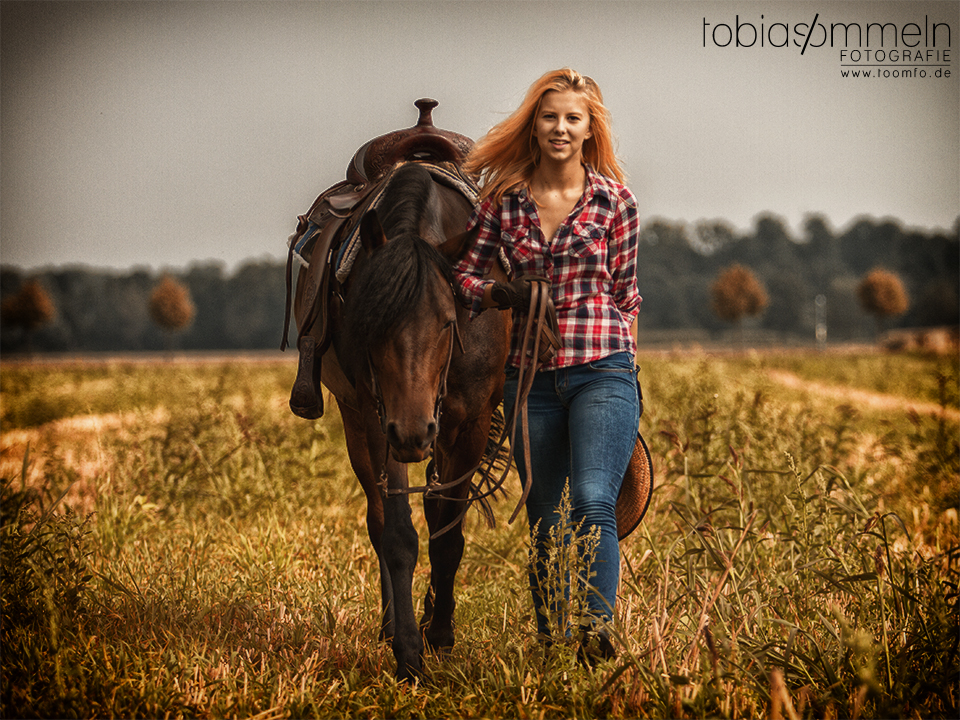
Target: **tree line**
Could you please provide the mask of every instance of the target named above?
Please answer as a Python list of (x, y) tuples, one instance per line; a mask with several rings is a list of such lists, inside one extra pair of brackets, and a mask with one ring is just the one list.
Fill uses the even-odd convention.
[[(861, 218), (837, 234), (822, 215), (807, 216), (798, 238), (778, 216), (759, 215), (752, 230), (741, 234), (722, 221), (687, 223), (653, 220), (644, 225), (639, 242), (638, 283), (643, 300), (639, 321), (640, 335), (689, 331), (716, 338), (740, 323), (783, 341), (814, 338), (818, 323), (825, 323), (831, 341), (866, 339), (874, 336), (877, 319), (887, 319), (887, 327), (954, 326), (960, 324), (960, 217), (950, 232), (906, 228), (896, 220)], [(175, 347), (185, 350), (233, 350), (278, 348), (284, 319), (285, 263), (281, 258), (245, 262), (231, 274), (220, 264), (196, 264), (183, 271), (159, 273), (141, 267), (125, 273), (72, 266), (29, 272), (10, 266), (0, 266), (0, 299), (4, 308), (0, 331), (0, 352), (159, 351)], [(877, 269), (899, 280), (903, 298), (864, 300), (864, 281)], [(29, 307), (39, 290), (49, 304)]]
[(729, 320), (717, 312), (711, 294), (716, 279), (725, 269), (738, 264), (749, 270), (765, 291), (767, 300), (762, 310), (748, 321), (750, 326), (784, 338), (814, 338), (817, 324), (816, 300), (820, 296), (830, 340), (870, 339), (876, 333), (876, 316), (863, 306), (858, 289), (872, 270), (881, 269), (900, 278), (908, 301), (905, 311), (887, 320), (887, 327), (953, 326), (960, 322), (960, 217), (949, 233), (903, 227), (897, 220), (860, 218), (841, 233), (834, 233), (826, 219), (816, 214), (805, 218), (800, 237), (794, 237), (781, 219), (769, 214), (759, 216), (752, 231), (740, 234), (722, 221), (700, 222), (693, 226), (656, 220), (645, 225), (642, 235), (638, 275), (639, 291), (644, 298), (640, 315), (640, 330), (700, 329), (714, 336), (729, 328)]
[[(236, 350), (278, 347), (284, 315), (285, 287), (285, 263), (280, 261), (264, 259), (245, 263), (231, 274), (220, 263), (196, 264), (183, 271), (158, 273), (140, 267), (127, 273), (74, 267), (27, 273), (13, 267), (0, 267), (0, 302), (6, 302), (35, 280), (47, 293), (55, 309), (54, 317), (31, 333), (19, 323), (4, 320), (0, 326), (0, 352), (32, 351), (71, 352), (163, 351), (174, 347), (185, 350)], [(191, 308), (182, 326), (178, 320), (171, 325), (161, 319), (162, 313), (186, 312), (177, 306), (177, 299), (155, 294), (166, 280), (184, 289)], [(172, 302), (166, 309), (157, 305)]]

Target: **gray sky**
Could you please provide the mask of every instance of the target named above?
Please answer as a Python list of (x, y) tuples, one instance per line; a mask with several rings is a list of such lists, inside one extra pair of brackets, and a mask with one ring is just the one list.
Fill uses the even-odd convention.
[[(797, 234), (805, 213), (823, 213), (838, 232), (859, 216), (896, 217), (909, 226), (951, 229), (960, 209), (960, 2), (677, 2), (619, 1), (329, 2), (0, 2), (0, 28), (0, 262), (25, 268), (82, 264), (123, 269), (138, 266), (183, 268), (196, 261), (219, 260), (231, 269), (248, 258), (284, 257), (286, 237), (320, 191), (342, 178), (353, 151), (369, 138), (416, 123), (415, 99), (427, 96), (441, 101), (434, 115), (436, 125), (477, 138), (516, 107), (528, 87), (543, 71), (569, 65), (598, 80), (613, 116), (619, 151), (645, 221), (655, 217), (688, 222), (722, 219), (741, 229), (751, 228), (756, 214), (767, 211), (783, 217)], [(933, 50), (932, 23), (950, 25), (949, 58), (924, 58), (926, 78), (841, 78), (841, 40), (823, 45), (818, 28), (801, 54), (807, 28), (816, 15), (820, 24), (915, 23), (928, 34), (905, 39)], [(743, 45), (763, 23), (764, 47), (723, 47), (739, 21)], [(858, 68), (899, 72), (920, 65), (914, 60), (885, 68)], [(936, 50), (947, 50), (946, 31), (941, 27)], [(849, 48), (880, 49), (878, 38)]]

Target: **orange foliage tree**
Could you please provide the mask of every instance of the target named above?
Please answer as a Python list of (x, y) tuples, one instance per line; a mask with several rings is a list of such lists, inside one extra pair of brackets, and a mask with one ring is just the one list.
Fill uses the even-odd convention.
[(188, 289), (168, 275), (165, 275), (152, 291), (149, 302), (149, 309), (150, 315), (154, 322), (166, 331), (172, 333), (188, 326), (194, 318), (195, 308)]
[(7, 297), (0, 305), (0, 319), (5, 324), (21, 328), (24, 334), (26, 349), (30, 351), (33, 332), (40, 327), (50, 322), (56, 315), (56, 309), (47, 292), (38, 280), (32, 280), (25, 283), (18, 292)]
[(884, 319), (905, 313), (909, 307), (909, 296), (900, 278), (894, 272), (878, 267), (872, 270), (862, 279), (857, 288), (857, 296), (864, 311), (876, 318), (878, 332), (882, 330)]
[(739, 264), (734, 264), (721, 272), (711, 287), (712, 310), (721, 320), (734, 323), (739, 325), (743, 318), (758, 315), (767, 307), (769, 300), (767, 292), (762, 284), (749, 269)]

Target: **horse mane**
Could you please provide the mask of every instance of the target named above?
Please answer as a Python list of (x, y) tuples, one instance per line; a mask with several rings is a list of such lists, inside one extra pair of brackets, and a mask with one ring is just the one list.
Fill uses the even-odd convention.
[(428, 209), (433, 180), (424, 168), (412, 166), (401, 168), (390, 182), (378, 209), (388, 241), (372, 253), (357, 271), (352, 280), (345, 307), (345, 327), (350, 328), (352, 337), (348, 351), (355, 368), (365, 367), (367, 353), (405, 325), (418, 310), (430, 288), (435, 272), (439, 272), (446, 282), (452, 284), (453, 276), (451, 263), (434, 247), (421, 238), (418, 233), (421, 221)]
[(418, 234), (421, 220), (427, 210), (434, 188), (434, 181), (428, 170), (417, 164), (408, 163), (398, 169), (393, 175), (385, 191), (378, 208), (382, 226), (388, 238), (410, 233)]

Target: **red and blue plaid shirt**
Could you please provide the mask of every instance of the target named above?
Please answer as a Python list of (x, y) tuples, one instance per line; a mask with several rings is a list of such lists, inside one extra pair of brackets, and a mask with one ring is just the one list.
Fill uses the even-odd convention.
[[(479, 226), (477, 239), (455, 268), (460, 297), (477, 315), (486, 286), (494, 281), (483, 278), (490, 272), (501, 247), (510, 263), (514, 276), (539, 275), (549, 279), (563, 346), (545, 369), (554, 369), (582, 364), (620, 352), (637, 352), (631, 326), (638, 313), (641, 302), (636, 283), (639, 224), (636, 198), (627, 187), (595, 172), (587, 167), (587, 188), (577, 204), (549, 242), (544, 237), (535, 205), (525, 188), (505, 194), (500, 205), (488, 197), (476, 208), (468, 224), (468, 230)], [(509, 363), (518, 367), (522, 329), (521, 323), (514, 322)]]

